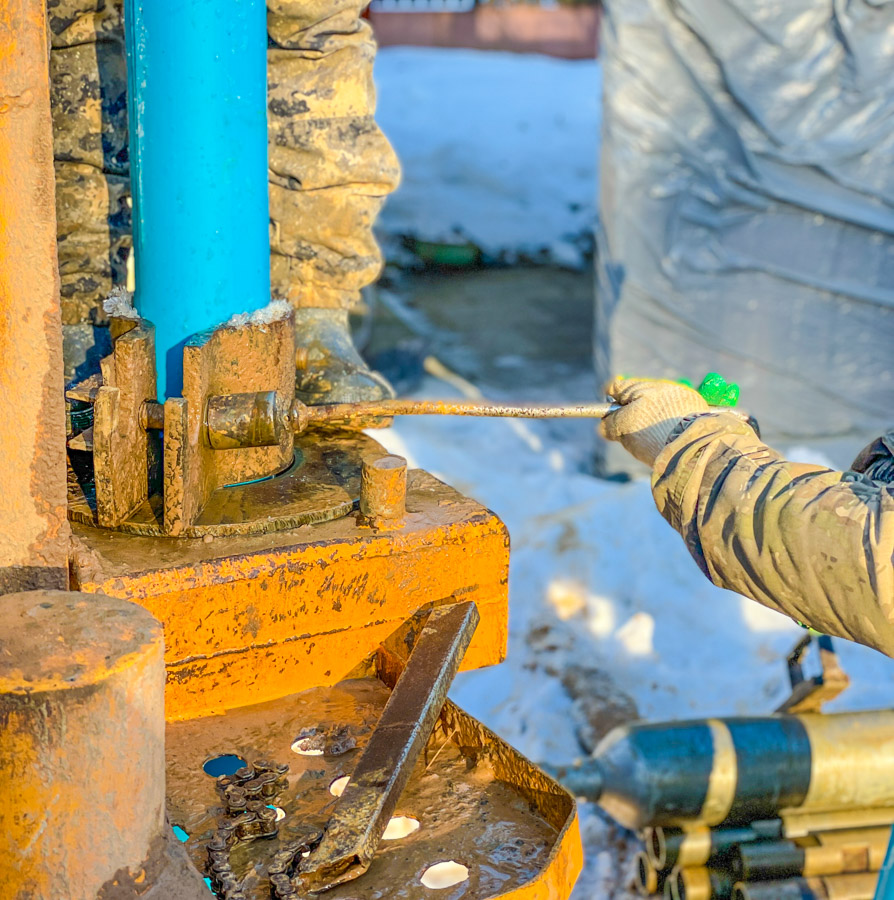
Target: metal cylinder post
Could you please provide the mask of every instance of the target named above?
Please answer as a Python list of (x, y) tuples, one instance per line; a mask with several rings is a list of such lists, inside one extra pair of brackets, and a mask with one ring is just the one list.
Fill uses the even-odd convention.
[(33, 591), (6, 595), (0, 605), (0, 881), (4, 898), (91, 900), (123, 869), (138, 875), (147, 865), (150, 849), (162, 839), (165, 812), (164, 687), (163, 635), (160, 624), (143, 608), (118, 598), (57, 591)]
[(8, 0), (0, 5), (0, 415), (5, 425), (0, 431), (0, 459), (3, 463), (0, 490), (0, 593), (31, 588), (63, 588), (67, 586), (68, 540), (61, 320), (56, 255), (56, 226), (45, 3), (34, 0)]
[(360, 502), (360, 512), (370, 523), (380, 527), (388, 525), (398, 527), (402, 524), (405, 513), (405, 504), (407, 480), (407, 460), (397, 455), (387, 455), (371, 460), (364, 460), (361, 473)]
[(269, 303), (270, 286), (266, 100), (266, 6), (263, 0), (231, 0), (223, 5), (213, 0), (127, 0), (125, 8), (136, 291), (135, 302), (141, 315), (155, 323), (159, 394), (162, 398), (181, 394), (183, 345), (193, 335), (223, 323), (234, 314), (257, 309)]

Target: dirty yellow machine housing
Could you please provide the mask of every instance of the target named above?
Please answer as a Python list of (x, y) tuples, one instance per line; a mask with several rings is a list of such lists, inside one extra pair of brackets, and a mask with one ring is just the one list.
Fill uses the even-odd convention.
[[(73, 522), (72, 586), (78, 590), (134, 600), (154, 614), (165, 630), (168, 808), (171, 821), (191, 836), (186, 847), (200, 868), (219, 799), (212, 780), (201, 769), (207, 759), (232, 754), (245, 759), (266, 758), (288, 763), (297, 779), (295, 792), (274, 802), (303, 822), (325, 820), (329, 783), (350, 772), (354, 758), (377, 719), (395, 679), (383, 665), (382, 645), (416, 615), (461, 601), (474, 602), (481, 616), (462, 663), (464, 670), (499, 663), (506, 654), (509, 541), (505, 526), (493, 513), (423, 471), (408, 472), (404, 517), (398, 527), (372, 527), (358, 508), (338, 519), (260, 535), (186, 539), (130, 535)], [(421, 828), (401, 842), (385, 842), (368, 873), (330, 893), (335, 898), (434, 896), (418, 880), (427, 862), (463, 858), (471, 873), (464, 897), (567, 898), (583, 862), (573, 798), (504, 742), (448, 701), (396, 811), (419, 819)], [(347, 727), (358, 734), (356, 751), (342, 755), (304, 758), (289, 751), (291, 743), (310, 724), (332, 732)], [(384, 448), (367, 436), (344, 432), (304, 436), (298, 442), (358, 460), (385, 455)], [(381, 893), (395, 879), (403, 885), (401, 891)], [(359, 466), (345, 483), (359, 485)], [(434, 792), (428, 783), (437, 778), (445, 787)], [(497, 846), (484, 839), (497, 828)]]
[[(164, 625), (167, 669), (166, 709), (169, 721), (212, 714), (344, 680), (365, 664), (380, 643), (418, 610), (461, 600), (475, 600), (482, 618), (462, 665), (466, 669), (499, 663), (506, 655), (509, 535), (501, 521), (492, 513), (419, 469), (408, 474), (405, 516), (401, 528), (384, 531), (362, 524), (359, 509), (333, 521), (304, 525), (270, 534), (190, 539), (125, 535), (73, 522), (72, 586), (78, 590), (130, 599), (146, 607)], [(354, 458), (387, 452), (375, 441), (361, 434), (307, 436), (303, 442)], [(351, 482), (359, 482), (359, 466)]]

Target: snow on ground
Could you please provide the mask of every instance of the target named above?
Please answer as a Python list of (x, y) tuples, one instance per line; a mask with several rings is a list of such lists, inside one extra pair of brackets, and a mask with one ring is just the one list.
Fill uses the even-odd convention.
[(384, 208), (379, 227), (388, 234), (449, 243), (473, 242), (490, 257), (509, 262), (525, 257), (571, 266), (582, 266), (591, 243), (596, 209), (596, 173), (601, 104), (601, 71), (596, 61), (566, 61), (543, 56), (435, 48), (384, 48), (378, 52), (375, 68), (378, 97), (377, 120), (395, 147), (403, 167), (403, 183)]
[[(784, 617), (710, 584), (700, 573), (677, 534), (658, 516), (646, 480), (622, 484), (595, 479), (583, 472), (592, 426), (588, 423), (408, 418), (376, 437), (393, 450), (494, 510), (508, 526), (511, 537), (509, 650), (504, 665), (459, 675), (451, 693), (455, 700), (533, 760), (566, 763), (583, 755), (588, 725), (600, 729), (618, 709), (650, 720), (769, 713), (787, 696), (785, 656), (804, 632)], [(395, 146), (404, 166), (404, 184), (385, 206), (382, 222), (386, 234), (446, 242), (471, 240), (490, 256), (507, 261), (538, 257), (565, 265), (581, 265), (595, 218), (600, 79), (598, 63), (458, 50), (391, 48), (381, 51), (376, 64), (380, 122)], [(592, 805), (582, 804), (580, 814), (587, 861), (574, 898), (628, 898), (624, 885), (635, 842)], [(869, 649), (838, 640), (839, 657), (853, 684), (829, 710), (891, 706), (894, 662)], [(421, 397), (450, 395), (443, 383), (432, 379), (418, 392)], [(788, 455), (817, 462), (814, 452), (803, 448)], [(573, 385), (563, 377), (562, 394), (573, 396)], [(580, 696), (595, 701), (584, 710)]]
[[(677, 535), (656, 512), (646, 480), (622, 484), (600, 480), (575, 470), (589, 436), (584, 422), (575, 439), (540, 422), (408, 418), (376, 436), (390, 448), (494, 510), (509, 527), (512, 543), (510, 577), (510, 636), (507, 662), (494, 668), (459, 675), (451, 697), (532, 759), (565, 763), (583, 755), (575, 730), (581, 721), (561, 680), (573, 666), (602, 670), (636, 702), (641, 718), (657, 719), (769, 713), (787, 694), (784, 656), (804, 632), (787, 619), (737, 595), (715, 588), (701, 575)], [(622, 886), (634, 844), (593, 807), (584, 803), (581, 811), (587, 861), (575, 898), (627, 898)], [(891, 706), (894, 662), (869, 649), (838, 640), (839, 657), (854, 683), (831, 709)], [(430, 379), (419, 395), (449, 395), (443, 384)]]

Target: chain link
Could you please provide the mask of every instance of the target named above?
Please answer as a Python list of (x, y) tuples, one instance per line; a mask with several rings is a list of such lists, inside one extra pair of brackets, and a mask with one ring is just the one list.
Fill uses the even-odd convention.
[[(277, 811), (271, 802), (288, 786), (288, 764), (276, 764), (266, 760), (257, 760), (228, 776), (220, 776), (215, 784), (225, 804), (225, 810), (214, 835), (207, 845), (208, 862), (207, 868), (212, 888), (220, 900), (247, 900), (240, 880), (236, 877), (231, 865), (231, 852), (236, 843), (264, 839), (272, 839), (278, 835)], [(268, 874), (272, 896), (278, 900), (297, 900), (298, 892), (292, 880), (302, 854), (316, 846), (322, 838), (322, 830), (309, 828), (306, 835), (282, 845), (268, 866)]]

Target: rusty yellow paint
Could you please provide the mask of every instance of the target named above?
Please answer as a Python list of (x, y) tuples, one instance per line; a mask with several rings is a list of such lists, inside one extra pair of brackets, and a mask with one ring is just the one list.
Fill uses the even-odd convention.
[(498, 896), (515, 900), (565, 900), (570, 894), (583, 866), (583, 852), (574, 798), (563, 788), (493, 732), (448, 700), (445, 704), (440, 719), (444, 732), (468, 753), (487, 759), (497, 779), (512, 786), (527, 802), (557, 830), (557, 836), (546, 864), (535, 878), (520, 887)]
[(168, 674), (166, 706), (168, 719), (186, 718), (286, 695), (313, 685), (336, 683), (371, 655), (381, 641), (421, 608), (454, 598), (476, 600), (483, 619), (465, 659), (464, 668), (494, 664), (504, 659), (507, 636), (508, 535), (497, 516), (422, 471), (409, 472), (406, 515), (402, 528), (384, 533), (363, 525), (356, 515), (268, 535), (222, 537), (212, 541), (126, 536), (74, 523), (73, 579), (79, 590), (129, 598), (151, 611), (164, 625)]
[(583, 850), (577, 813), (574, 809), (561, 830), (548, 862), (536, 878), (516, 890), (500, 896), (510, 900), (565, 900), (571, 893), (583, 867)]
[(117, 599), (58, 591), (30, 591), (5, 596), (0, 607), (0, 778), (4, 800), (0, 807), (0, 882), (3, 898), (65, 898), (92, 900), (121, 868), (139, 872), (154, 842), (163, 835), (165, 806), (164, 769), (164, 677), (162, 635), (160, 625), (139, 606)]
[[(276, 699), (291, 689), (298, 691), (317, 685), (331, 685), (362, 670), (372, 650), (398, 627), (399, 621), (394, 619), (359, 628), (349, 628), (325, 634), (313, 634), (267, 646), (251, 647), (241, 651), (168, 664), (166, 714), (169, 721), (221, 712), (225, 710)], [(506, 636), (504, 604), (492, 603), (480, 607), (485, 621), (483, 634), (480, 627), (460, 669), (467, 670), (497, 663), (504, 657)]]
[(36, 0), (10, 0), (0, 4), (0, 361), (0, 421), (0, 458), (4, 462), (0, 489), (0, 515), (6, 526), (0, 530), (0, 593), (36, 587), (63, 588), (67, 586), (68, 525), (66, 520), (65, 417), (62, 389), (62, 352), (59, 284), (56, 258), (53, 147), (51, 124), (45, 4)]

